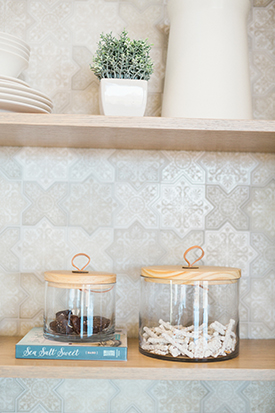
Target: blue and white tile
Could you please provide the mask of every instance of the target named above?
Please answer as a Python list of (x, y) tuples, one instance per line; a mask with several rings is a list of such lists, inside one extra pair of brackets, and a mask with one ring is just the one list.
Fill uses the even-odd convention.
[(14, 249), (17, 255), (21, 257), (21, 270), (24, 272), (28, 272), (64, 269), (66, 264), (66, 260), (70, 253), (70, 248), (67, 239), (67, 231), (66, 227), (55, 227), (49, 223), (47, 219), (43, 218), (35, 227), (23, 227), (21, 233), (21, 240), (19, 241)]
[[(91, 0), (87, 1), (74, 1), (74, 11), (72, 16), (67, 20), (67, 24), (71, 27), (72, 43), (75, 45), (87, 46), (92, 53), (95, 51), (97, 44), (100, 39), (100, 34), (103, 32), (112, 32), (116, 35), (122, 31), (125, 26), (125, 23), (119, 14), (119, 4), (117, 1), (113, 2), (106, 2), (103, 0)], [(113, 20), (116, 15), (116, 23), (114, 27)]]
[(198, 162), (199, 158), (203, 155), (199, 152), (177, 151), (163, 151), (164, 155), (168, 158), (169, 162), (167, 166), (163, 169), (161, 178), (163, 183), (169, 183), (176, 182), (180, 178), (187, 178), (190, 183), (195, 184), (205, 184), (205, 176), (206, 174), (203, 168)]
[(71, 86), (71, 77), (79, 70), (79, 66), (71, 59), (71, 49), (66, 42), (60, 44), (55, 41), (55, 37), (52, 34), (40, 43), (35, 43), (31, 44), (31, 48), (32, 52), (30, 56), (29, 67), (24, 73), (24, 80), (33, 88), (38, 90), (51, 97), (59, 90), (65, 89), (70, 90)]
[(256, 256), (256, 253), (250, 245), (250, 235), (248, 231), (238, 231), (233, 228), (231, 224), (227, 223), (217, 231), (205, 231), (205, 264), (208, 265), (223, 266), (236, 267), (242, 269), (242, 277), (249, 277), (249, 265)]
[(20, 153), (20, 149), (16, 147), (1, 147), (0, 150), (0, 170), (5, 177), (11, 180), (18, 180), (22, 179), (23, 169), (19, 162), (15, 159), (15, 155)]
[(208, 199), (215, 208), (206, 216), (206, 229), (219, 229), (223, 225), (228, 222), (235, 228), (238, 230), (249, 230), (249, 219), (247, 215), (243, 212), (243, 208), (244, 204), (249, 198), (249, 186), (237, 186), (228, 194), (220, 187), (217, 185), (208, 185), (206, 191), (206, 195)]
[(97, 81), (93, 81), (85, 90), (72, 90), (70, 93), (70, 100), (68, 105), (64, 109), (65, 113), (80, 114), (84, 113), (89, 115), (93, 114), (94, 115), (99, 115), (99, 85)]
[[(160, 231), (160, 238), (161, 244), (165, 248), (166, 252), (165, 256), (161, 259), (160, 264), (165, 265), (187, 265), (183, 257), (186, 250), (192, 246), (198, 245), (203, 247), (204, 243), (204, 231), (191, 231), (182, 239), (176, 232), (172, 231)], [(189, 253), (187, 257), (191, 263), (197, 259), (201, 254), (200, 250), (194, 250)]]
[(113, 188), (109, 183), (102, 183), (92, 178), (90, 178), (81, 183), (71, 183), (70, 188), (70, 192), (63, 205), (69, 216), (69, 226), (76, 226), (81, 227), (90, 234), (100, 227), (108, 227), (112, 226), (114, 212), (117, 207), (117, 203), (114, 197)]
[(173, 410), (173, 413), (180, 413), (184, 412), (201, 413), (201, 400), (207, 395), (208, 391), (204, 386), (202, 382), (196, 381), (170, 381), (155, 381), (152, 385), (149, 391), (156, 401), (157, 408), (156, 411), (160, 413), (169, 413)]
[(66, 19), (73, 13), (73, 5), (72, 1), (64, 0), (57, 2), (47, 2), (33, 1), (33, 0), (29, 2), (29, 12), (35, 22), (28, 31), (28, 41), (32, 43), (41, 43), (50, 36), (54, 38), (56, 42), (70, 42), (70, 28), (66, 24)]
[(24, 181), (34, 181), (41, 185), (42, 188), (47, 189), (56, 182), (68, 182), (69, 176), (69, 167), (76, 159), (73, 150), (66, 148), (38, 148), (24, 147), (14, 158), (22, 165), (24, 173), (23, 176)]
[(124, 150), (117, 150), (110, 156), (109, 161), (115, 168), (116, 178), (116, 182), (126, 182), (131, 184), (135, 189), (139, 189), (143, 185), (147, 183), (156, 183), (160, 182), (162, 169), (168, 164), (167, 157), (160, 151)]
[(254, 233), (252, 232), (250, 236), (251, 241), (251, 245), (257, 254), (253, 261), (251, 263), (251, 276), (256, 278), (264, 276), (265, 274), (274, 269), (275, 263), (275, 251), (274, 242), (272, 241), (262, 233)]
[[(153, 47), (150, 53), (150, 56), (153, 62), (153, 73), (150, 78), (148, 82), (148, 93), (151, 94), (153, 93), (158, 95), (160, 98), (163, 88), (163, 86), (165, 74), (165, 57), (166, 57), (164, 52), (163, 47)], [(161, 112), (157, 115), (152, 113), (149, 115), (149, 114), (145, 113), (145, 116), (157, 116), (161, 116)], [(153, 107), (157, 107), (156, 103)]]
[(88, 47), (84, 46), (73, 46), (72, 53), (73, 60), (77, 63), (80, 68), (72, 77), (71, 82), (71, 86), (72, 90), (85, 90), (91, 83), (96, 81), (96, 77), (92, 71), (87, 63), (92, 61), (93, 54)]
[(9, 412), (15, 412), (16, 406), (16, 400), (19, 395), (23, 392), (24, 392), (24, 388), (16, 379), (12, 378), (0, 378), (0, 411), (4, 413)]
[(257, 161), (258, 165), (252, 173), (252, 180), (251, 182), (253, 186), (263, 186), (268, 183), (270, 179), (275, 178), (275, 155), (273, 154), (265, 153), (261, 153), (259, 154), (255, 154), (253, 155)]
[(163, 16), (163, 6), (154, 2), (153, 4), (148, 4), (146, 8), (141, 11), (134, 5), (129, 2), (121, 2), (119, 8), (119, 15), (123, 20), (126, 24), (127, 29), (130, 37), (138, 39), (143, 38), (147, 38), (149, 43), (154, 45), (152, 47), (162, 47), (164, 39), (162, 33), (154, 26)]
[(174, 184), (161, 184), (160, 195), (160, 199), (156, 202), (154, 206), (159, 211), (160, 219), (160, 230), (175, 230), (182, 237), (186, 235), (191, 230), (205, 230), (205, 216), (214, 208), (206, 198), (205, 193), (205, 186), (201, 185), (192, 185), (185, 179), (180, 179)]
[(43, 326), (44, 318), (44, 308), (42, 308), (31, 318), (19, 318), (18, 321), (18, 330), (16, 334), (16, 335), (23, 336), (27, 334), (33, 327), (41, 327)]
[(273, 270), (263, 278), (252, 278), (250, 282), (251, 284), (250, 290), (248, 294), (243, 298), (243, 302), (250, 308), (250, 316), (249, 320), (251, 323), (251, 327), (257, 325), (263, 324), (265, 329), (261, 331), (267, 331), (267, 336), (260, 338), (271, 338), (275, 336), (275, 274)]
[(248, 400), (243, 396), (242, 391), (246, 387), (246, 383), (242, 381), (204, 381), (204, 386), (209, 392), (207, 396), (203, 400), (201, 406), (202, 412), (207, 413), (220, 413), (224, 412), (229, 413), (245, 413), (250, 412)]
[(0, 308), (0, 318), (1, 320), (5, 318), (11, 318), (18, 319), (19, 315), (19, 310), (21, 303), (25, 301), (29, 294), (20, 286), (20, 273), (8, 273), (0, 272), (0, 289), (1, 293)]
[(23, 319), (28, 319), (32, 320), (37, 314), (42, 312), (44, 308), (44, 303), (45, 287), (44, 280), (41, 280), (36, 274), (30, 273), (21, 273), (20, 278), (20, 284), (21, 288), (24, 293), (24, 300), (21, 300), (20, 308), (19, 313), (19, 317)]
[(17, 336), (20, 334), (19, 329), (19, 318), (15, 318), (7, 317), (0, 320), (0, 335), (3, 336)]
[(269, 182), (265, 187), (251, 187), (251, 195), (249, 201), (246, 206), (245, 209), (250, 219), (250, 230), (254, 232), (260, 232), (265, 234), (271, 239), (275, 240), (275, 179)]
[(117, 274), (116, 299), (116, 325), (127, 329), (127, 335), (130, 337), (137, 337), (138, 333), (138, 327), (140, 295), (140, 286), (139, 273), (134, 277), (130, 275), (126, 274), (121, 274)]
[(56, 390), (60, 384), (60, 379), (31, 379), (17, 379), (18, 383), (23, 387), (25, 391), (17, 398), (16, 405), (16, 412), (21, 413), (25, 412), (29, 412), (35, 409), (44, 409), (53, 413), (60, 413), (62, 406), (62, 401), (58, 394), (57, 394)]
[(110, 411), (113, 413), (126, 413), (132, 410), (132, 411), (140, 413), (155, 413), (156, 411), (155, 407), (156, 403), (153, 397), (148, 391), (148, 386), (150, 385), (150, 381), (144, 380), (113, 380), (112, 383), (115, 384), (118, 390), (116, 395), (111, 399), (110, 406)]
[(113, 260), (114, 264), (114, 270), (117, 272), (129, 273), (131, 271), (139, 271), (141, 265), (151, 265), (158, 263), (165, 251), (158, 241), (158, 231), (145, 228), (138, 222), (134, 222), (128, 229), (114, 229), (114, 243), (106, 250)]
[[(91, 260), (88, 269), (94, 271), (100, 271), (113, 272), (113, 261), (110, 256), (106, 252), (107, 248), (112, 244), (113, 240), (113, 228), (100, 228), (90, 235), (86, 231), (81, 228), (69, 228), (68, 233), (68, 237), (69, 241), (72, 246), (72, 256), (80, 252), (85, 253), (90, 256)], [(71, 269), (70, 263), (68, 261), (66, 268)], [(84, 261), (83, 265), (86, 263)]]
[(35, 182), (26, 182), (24, 185), (24, 194), (31, 205), (24, 211), (22, 219), (23, 225), (36, 225), (39, 221), (45, 217), (54, 225), (64, 226), (68, 223), (67, 215), (60, 205), (62, 205), (62, 201), (68, 193), (68, 184), (64, 183), (56, 183), (46, 190), (45, 190)]
[(134, 221), (138, 221), (147, 228), (158, 228), (158, 214), (152, 207), (152, 205), (159, 195), (159, 185), (153, 184), (144, 185), (141, 189), (137, 191), (129, 183), (117, 183), (115, 187), (115, 193), (116, 197), (122, 206), (120, 208), (116, 213), (114, 223), (117, 228), (124, 228), (130, 226)]
[(20, 265), (20, 259), (14, 252), (14, 248), (16, 244), (19, 240), (21, 231), (19, 227), (6, 227), (0, 234), (0, 267), (5, 271), (18, 272)]
[(242, 394), (249, 400), (251, 412), (256, 413), (264, 413), (262, 412), (271, 413), (274, 411), (275, 401), (275, 381), (259, 381), (257, 382), (253, 381), (248, 383), (248, 385), (242, 390)]
[(33, 19), (30, 15), (28, 9), (28, 3), (24, 0), (19, 0), (15, 1), (11, 0), (1, 0), (0, 6), (1, 10), (0, 17), (0, 30), (9, 33), (22, 39), (26, 41), (27, 32), (33, 23)]
[(250, 185), (251, 181), (251, 173), (258, 164), (251, 154), (247, 153), (233, 153), (205, 152), (199, 161), (199, 162), (206, 171), (206, 183), (211, 184), (220, 185), (223, 190), (228, 193), (238, 185)]
[(21, 216), (24, 209), (29, 203), (26, 199), (22, 194), (22, 185), (20, 181), (11, 181), (5, 178), (0, 175), (0, 188), (1, 198), (0, 221), (0, 230), (8, 226), (19, 226), (21, 223)]
[(76, 162), (70, 167), (70, 175), (69, 180), (75, 182), (81, 182), (88, 178), (88, 177), (92, 177), (103, 183), (111, 183), (115, 181), (115, 168), (110, 162), (110, 158), (115, 151), (110, 149), (76, 149), (74, 153), (76, 158)]
[(106, 413), (110, 412), (109, 411), (110, 400), (112, 400), (118, 392), (117, 387), (110, 380), (97, 380), (85, 379), (81, 380), (67, 379), (62, 382), (55, 392), (62, 400), (63, 404), (63, 408), (62, 412), (67, 413)]

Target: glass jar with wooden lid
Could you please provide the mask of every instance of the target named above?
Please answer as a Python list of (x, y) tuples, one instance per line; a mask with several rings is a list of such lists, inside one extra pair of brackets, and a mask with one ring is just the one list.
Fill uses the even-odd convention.
[[(76, 269), (76, 271), (48, 271), (44, 273), (45, 281), (45, 300), (44, 323), (44, 337), (58, 341), (73, 342), (88, 342), (104, 341), (113, 339), (115, 331), (115, 297), (116, 275), (111, 273), (101, 272), (90, 272), (84, 270), (90, 261), (90, 257), (83, 253), (75, 255), (72, 260), (72, 264)], [(80, 255), (85, 255), (89, 260), (83, 268), (79, 269), (74, 263), (74, 258)]]
[[(208, 266), (195, 266), (194, 264), (202, 258), (204, 253), (201, 247), (195, 246), (190, 248), (185, 252), (184, 257), (189, 266), (157, 266), (145, 267), (141, 269), (141, 291), (139, 337), (139, 349), (142, 354), (152, 357), (175, 361), (204, 362), (224, 360), (236, 357), (239, 351), (239, 280), (241, 276), (241, 270), (237, 268)], [(192, 264), (187, 260), (186, 255), (193, 248), (200, 248), (203, 254)]]

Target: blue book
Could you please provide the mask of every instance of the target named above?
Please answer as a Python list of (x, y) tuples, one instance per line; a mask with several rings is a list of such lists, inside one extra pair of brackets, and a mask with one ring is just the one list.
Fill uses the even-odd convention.
[(31, 359), (52, 359), (75, 360), (96, 360), (127, 361), (127, 335), (125, 330), (116, 330), (115, 335), (113, 340), (98, 342), (72, 343), (73, 342), (61, 342), (48, 339), (43, 336), (43, 327), (36, 327), (31, 330), (16, 344), (15, 355), (16, 358)]

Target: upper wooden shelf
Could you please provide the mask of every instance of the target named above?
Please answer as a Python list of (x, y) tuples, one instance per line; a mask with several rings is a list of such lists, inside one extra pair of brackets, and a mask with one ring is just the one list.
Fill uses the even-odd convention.
[(69, 147), (82, 148), (144, 149), (149, 150), (172, 150), (205, 151), (254, 152), (263, 152), (270, 153), (275, 152), (275, 121), (255, 120), (225, 120), (148, 117), (135, 118), (123, 117), (108, 117), (102, 116), (49, 114), (51, 115), (11, 113), (0, 113), (0, 146), (7, 146)]
[(173, 362), (150, 358), (138, 353), (138, 339), (128, 339), (128, 361), (88, 361), (15, 359), (15, 345), (22, 337), (0, 337), (0, 377), (58, 378), (89, 379), (105, 379), (166, 380), (268, 380), (275, 380), (275, 340), (241, 340), (240, 349), (240, 355), (235, 359), (217, 362), (205, 363)]

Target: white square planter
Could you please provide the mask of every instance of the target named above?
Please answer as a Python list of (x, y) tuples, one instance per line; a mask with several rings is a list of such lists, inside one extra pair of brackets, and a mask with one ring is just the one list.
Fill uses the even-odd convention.
[(145, 112), (147, 100), (147, 87), (148, 83), (146, 80), (122, 79), (105, 78), (100, 80), (100, 113), (107, 116), (143, 116)]

